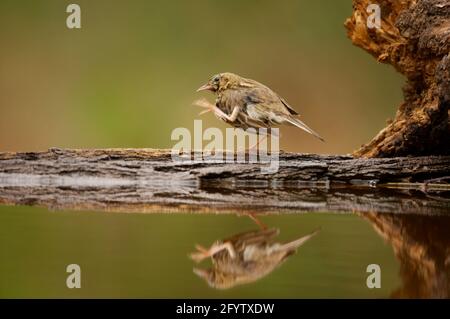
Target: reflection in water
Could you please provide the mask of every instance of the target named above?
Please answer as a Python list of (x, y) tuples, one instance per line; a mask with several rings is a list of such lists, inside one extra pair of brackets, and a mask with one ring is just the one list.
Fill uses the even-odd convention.
[(275, 237), (279, 234), (279, 229), (262, 227), (263, 229), (241, 233), (215, 243), (207, 250), (201, 246), (197, 245), (197, 252), (192, 253), (190, 256), (194, 261), (199, 262), (210, 256), (213, 266), (208, 269), (204, 269), (194, 268), (194, 273), (207, 281), (210, 286), (219, 289), (227, 289), (240, 284), (250, 283), (258, 280), (264, 277), (270, 273), (288, 257), (294, 254), (299, 247), (319, 232), (319, 229), (307, 235), (286, 243), (282, 243), (274, 242)]
[[(391, 298), (450, 298), (450, 216), (434, 216), (403, 214), (369, 213), (359, 213), (361, 217), (369, 221), (380, 236), (392, 245), (394, 253), (400, 264), (400, 270), (401, 286), (391, 293)], [(189, 256), (198, 263), (207, 258), (212, 258), (212, 267), (208, 269), (194, 268), (194, 273), (205, 280), (211, 286), (218, 289), (226, 289), (242, 284), (254, 282), (266, 276), (276, 268), (288, 257), (295, 254), (295, 250), (319, 232), (317, 230), (307, 235), (287, 243), (278, 243), (274, 240), (279, 233), (279, 229), (266, 227), (260, 223), (261, 229), (238, 234), (215, 243), (208, 249), (197, 245), (197, 251)]]
[(390, 295), (394, 298), (450, 298), (450, 216), (431, 216), (392, 214), (369, 213), (371, 214), (360, 214), (372, 223), (377, 232), (392, 245), (395, 254), (400, 263), (400, 274), (403, 285)]

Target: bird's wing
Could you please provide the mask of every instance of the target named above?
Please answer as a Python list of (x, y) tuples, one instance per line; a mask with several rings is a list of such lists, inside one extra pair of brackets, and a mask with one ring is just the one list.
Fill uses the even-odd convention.
[(278, 97), (282, 103), (284, 105), (291, 115), (299, 115), (283, 98), (279, 96)]
[(256, 106), (261, 112), (266, 113), (272, 112), (278, 115), (299, 115), (283, 98), (281, 98), (278, 94), (274, 92), (269, 88), (261, 84), (261, 85), (252, 88), (247, 90), (245, 98), (246, 103)]
[(279, 234), (279, 229), (274, 228), (266, 229), (246, 232), (235, 235), (227, 239), (223, 240), (225, 242), (229, 241), (235, 245), (245, 245), (262, 243), (268, 241)]
[(321, 136), (296, 117), (297, 113), (279, 96), (268, 88), (263, 86), (259, 86), (248, 90), (246, 94), (246, 112), (249, 118), (255, 120), (265, 123), (277, 124), (288, 123), (302, 129), (316, 137), (322, 141), (325, 141)]

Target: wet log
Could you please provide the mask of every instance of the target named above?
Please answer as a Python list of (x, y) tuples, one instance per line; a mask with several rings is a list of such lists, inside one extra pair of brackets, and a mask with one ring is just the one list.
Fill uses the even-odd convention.
[[(371, 54), (380, 62), (389, 64), (406, 77), (406, 83), (403, 89), (404, 101), (399, 107), (394, 119), (369, 142), (354, 152), (354, 156), (369, 157), (389, 157), (411, 155), (439, 155), (450, 154), (450, 125), (449, 120), (450, 98), (450, 2), (446, 0), (381, 0), (377, 1), (365, 0), (353, 0), (353, 14), (345, 23), (349, 37), (353, 43)], [(369, 28), (366, 23), (373, 13), (368, 7), (373, 3), (379, 4), (381, 16), (381, 28)]]
[(450, 156), (386, 158), (354, 158), (350, 156), (333, 156), (287, 153), (279, 153), (278, 170), (270, 173), (261, 170), (265, 163), (226, 163), (213, 161), (207, 155), (204, 159), (179, 162), (173, 160), (169, 150), (135, 149), (99, 149), (85, 150), (51, 149), (44, 152), (10, 153), (0, 153), (0, 203), (16, 205), (39, 205), (55, 209), (70, 209), (149, 212), (158, 211), (189, 211), (194, 212), (209, 211), (270, 212), (293, 211), (344, 211), (438, 214), (450, 214), (450, 185), (428, 180), (450, 176)]

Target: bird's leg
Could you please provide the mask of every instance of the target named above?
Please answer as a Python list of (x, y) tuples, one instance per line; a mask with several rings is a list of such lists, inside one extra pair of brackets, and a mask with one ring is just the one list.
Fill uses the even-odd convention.
[(230, 116), (226, 116), (226, 119), (231, 122), (234, 122), (236, 120), (240, 110), (238, 106), (235, 106), (233, 110), (231, 115)]
[(193, 104), (204, 108), (206, 109), (198, 114), (201, 115), (211, 111), (215, 113), (218, 117), (230, 122), (234, 122), (236, 119), (240, 111), (238, 106), (236, 106), (233, 110), (231, 115), (228, 115), (221, 110), (215, 105), (209, 102), (205, 99), (201, 99), (196, 101)]
[(215, 106), (213, 107), (215, 108), (214, 110), (215, 114), (220, 118), (230, 123), (234, 122), (236, 120), (240, 110), (238, 106), (234, 107), (234, 108), (231, 115), (228, 115), (226, 114), (221, 110)]
[(225, 242), (227, 243), (216, 243), (212, 245), (209, 249), (207, 249), (199, 245), (196, 245), (196, 248), (198, 251), (190, 254), (190, 258), (197, 262), (199, 262), (206, 258), (211, 257), (215, 254), (225, 249), (227, 250), (230, 256), (230, 257), (234, 259), (236, 257), (236, 253), (234, 249), (234, 248), (230, 242)]
[(250, 151), (254, 149), (255, 147), (258, 148), (260, 143), (261, 143), (266, 140), (268, 135), (266, 133), (265, 136), (261, 139), (259, 139), (259, 134), (258, 136), (257, 143), (252, 146), (248, 149)]
[(253, 220), (262, 230), (264, 230), (268, 228), (266, 224), (265, 224), (257, 218), (255, 214), (251, 213), (248, 213), (249, 218)]
[(281, 133), (275, 134), (270, 130), (268, 134), (267, 132), (262, 139), (259, 139), (259, 133), (258, 136), (257, 143), (252, 146), (248, 149), (249, 152), (253, 150), (256, 146), (258, 150), (259, 149), (259, 145), (269, 137), (267, 136), (271, 136), (272, 138), (272, 135), (276, 137), (281, 138)]
[(216, 243), (211, 246), (208, 252), (210, 255), (211, 256), (225, 249), (227, 250), (230, 256), (230, 257), (234, 259), (236, 257), (236, 253), (233, 246), (230, 242), (227, 242), (219, 244)]

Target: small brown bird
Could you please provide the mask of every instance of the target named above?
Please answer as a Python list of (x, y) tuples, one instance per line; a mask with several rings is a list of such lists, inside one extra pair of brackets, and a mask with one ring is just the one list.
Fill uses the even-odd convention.
[(285, 100), (266, 86), (256, 81), (244, 78), (229, 72), (215, 75), (204, 85), (200, 87), (197, 91), (210, 90), (217, 95), (215, 106), (204, 99), (196, 101), (196, 105), (206, 108), (201, 114), (211, 111), (220, 119), (234, 127), (246, 130), (248, 128), (269, 128), (282, 124), (289, 124), (300, 128), (323, 141), (322, 137), (297, 118), (298, 114)]
[(191, 254), (190, 256), (194, 261), (199, 262), (206, 258), (211, 257), (213, 265), (211, 269), (204, 269), (194, 268), (194, 273), (207, 281), (210, 286), (219, 289), (227, 289), (238, 285), (256, 281), (266, 276), (286, 260), (286, 258), (294, 254), (299, 247), (319, 232), (319, 229), (307, 235), (287, 243), (276, 243), (272, 241), (279, 233), (278, 229), (272, 228), (270, 229), (264, 229), (242, 233), (214, 244), (208, 249), (206, 249), (198, 245), (196, 247), (198, 251)]

